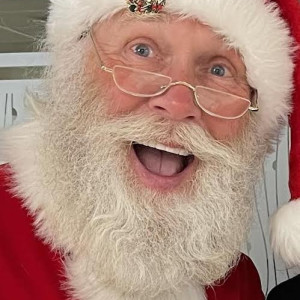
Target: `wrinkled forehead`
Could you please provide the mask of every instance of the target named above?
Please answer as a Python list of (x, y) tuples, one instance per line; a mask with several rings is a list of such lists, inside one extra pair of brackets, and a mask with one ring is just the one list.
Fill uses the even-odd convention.
[(134, 40), (138, 40), (153, 46), (166, 58), (168, 56), (180, 57), (185, 56), (185, 59), (199, 63), (205, 58), (225, 54), (231, 57), (242, 58), (238, 50), (233, 48), (229, 43), (226, 43), (226, 39), (218, 33), (214, 32), (210, 26), (203, 23), (197, 19), (191, 17), (175, 15), (164, 13), (153, 15), (146, 14), (142, 15), (137, 14), (133, 14), (127, 11), (123, 11), (116, 14), (110, 18), (100, 22), (96, 22), (91, 28), (94, 36), (97, 41), (98, 46), (102, 47), (102, 50), (107, 53), (116, 51), (116, 48), (121, 49)]
[[(103, 36), (111, 35), (111, 38), (118, 39), (122, 39), (122, 37), (129, 36), (133, 37), (135, 36), (150, 35), (155, 36), (162, 40), (173, 40), (175, 43), (182, 31), (185, 31), (190, 38), (184, 42), (203, 43), (206, 37), (207, 43), (212, 44), (217, 40), (220, 42), (217, 46), (233, 50), (240, 54), (239, 47), (235, 48), (233, 44), (229, 41), (227, 37), (222, 34), (209, 25), (192, 16), (173, 14), (162, 12), (158, 14), (141, 14), (133, 13), (126, 9), (118, 12), (112, 16), (103, 20), (96, 21), (92, 26), (94, 34), (99, 33), (99, 42)], [(106, 28), (103, 30), (100, 28)]]
[[(176, 25), (178, 31), (187, 26), (189, 31), (192, 34), (195, 28), (201, 28), (206, 32), (210, 32), (211, 37), (215, 37), (222, 41), (226, 41), (226, 37), (222, 35), (217, 31), (214, 30), (209, 24), (205, 24), (196, 18), (195, 17), (165, 13), (155, 14), (134, 14), (126, 10), (122, 10), (109, 18), (99, 21), (95, 22), (92, 26), (94, 34), (98, 30), (104, 27), (108, 34), (113, 33), (113, 31), (116, 31), (116, 35), (122, 36), (124, 31), (129, 31), (131, 35), (135, 35), (136, 32), (139, 32), (145, 29), (149, 32), (152, 32), (157, 35), (162, 35), (162, 31), (167, 31), (172, 25)], [(173, 34), (169, 37), (172, 39), (176, 39), (176, 35)], [(202, 31), (199, 35), (199, 39), (202, 35)]]
[[(126, 9), (122, 9), (124, 10), (119, 11), (113, 15), (108, 18), (97, 20), (90, 26), (94, 28), (98, 28), (104, 25), (109, 24), (116, 27), (123, 28), (136, 24), (137, 27), (139, 23), (140, 24), (149, 24), (154, 26), (178, 21), (180, 20), (187, 19), (187, 17), (180, 16), (176, 15), (172, 15), (167, 13), (153, 14), (140, 14), (132, 13)], [(155, 30), (155, 28), (152, 29)]]
[[(93, 24), (98, 24), (100, 25), (107, 22), (120, 24), (122, 26), (126, 26), (135, 23), (148, 23), (154, 25), (161, 25), (171, 23), (181, 23), (187, 21), (196, 25), (198, 24), (214, 29), (210, 25), (203, 22), (197, 18), (193, 16), (175, 14), (171, 14), (166, 12), (162, 12), (158, 14), (141, 14), (133, 13), (127, 10), (128, 9), (124, 9), (109, 17), (103, 20), (98, 20)], [(216, 31), (217, 35), (219, 33)]]

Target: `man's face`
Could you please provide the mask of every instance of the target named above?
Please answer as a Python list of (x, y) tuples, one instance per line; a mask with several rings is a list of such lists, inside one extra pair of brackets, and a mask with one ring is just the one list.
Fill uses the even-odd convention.
[[(53, 67), (50, 79), (51, 102), (41, 120), (42, 131), (38, 148), (38, 171), (42, 193), (50, 197), (43, 207), (41, 218), (45, 237), (52, 240), (55, 247), (60, 248), (71, 254), (67, 266), (71, 282), (82, 282), (82, 290), (94, 291), (104, 286), (141, 299), (156, 295), (165, 300), (173, 289), (188, 284), (207, 285), (224, 276), (237, 257), (251, 217), (253, 201), (253, 189), (265, 150), (265, 144), (257, 132), (256, 125), (248, 114), (236, 120), (225, 120), (211, 116), (194, 106), (192, 90), (183, 85), (175, 85), (159, 96), (146, 98), (129, 95), (119, 90), (115, 85), (111, 74), (100, 70), (91, 39), (87, 38), (76, 45), (62, 49)], [(142, 20), (118, 15), (108, 21), (93, 27), (97, 48), (104, 64), (110, 69), (115, 65), (127, 66), (171, 76), (174, 81), (186, 81), (194, 86), (201, 84), (241, 92), (236, 80), (244, 87), (245, 68), (238, 54), (228, 48), (209, 28), (194, 21), (165, 18), (161, 20)], [(242, 88), (246, 94), (250, 91)]]
[[(247, 97), (250, 92), (246, 82), (246, 70), (240, 55), (233, 49), (229, 49), (223, 40), (212, 31), (209, 27), (192, 20), (179, 20), (175, 18), (163, 18), (154, 20), (144, 19), (134, 19), (125, 14), (111, 19), (104, 23), (94, 26), (93, 33), (97, 49), (103, 63), (107, 68), (112, 68), (116, 65), (126, 66), (167, 75), (175, 81), (184, 81), (193, 85), (202, 85)], [(106, 103), (109, 115), (114, 116), (131, 113), (158, 116), (175, 124), (192, 124), (198, 126), (210, 134), (213, 138), (223, 141), (233, 140), (240, 133), (248, 119), (248, 115), (234, 120), (228, 120), (215, 117), (208, 114), (195, 105), (193, 92), (189, 87), (182, 85), (173, 86), (161, 95), (152, 97), (139, 97), (126, 94), (117, 87), (113, 80), (113, 75), (90, 66), (98, 63), (94, 52), (88, 68), (94, 70), (94, 83), (101, 82), (106, 88), (109, 102)], [(168, 191), (177, 188), (193, 177), (199, 162), (188, 150), (170, 140), (157, 140), (153, 145), (139, 145), (137, 141), (129, 141), (136, 144), (132, 146), (128, 154), (128, 159), (135, 174), (144, 185), (153, 189)]]

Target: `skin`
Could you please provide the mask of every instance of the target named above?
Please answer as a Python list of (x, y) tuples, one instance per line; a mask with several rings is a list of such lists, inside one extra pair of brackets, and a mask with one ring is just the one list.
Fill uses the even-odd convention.
[[(98, 50), (104, 65), (110, 68), (116, 65), (123, 65), (159, 73), (172, 77), (173, 81), (185, 81), (193, 85), (203, 83), (197, 81), (197, 68), (206, 67), (210, 64), (217, 63), (224, 65), (228, 70), (228, 76), (235, 76), (241, 83), (245, 84), (246, 68), (240, 55), (236, 50), (228, 48), (222, 39), (213, 32), (209, 27), (190, 19), (181, 20), (177, 18), (162, 18), (157, 20), (136, 18), (124, 14), (116, 16), (93, 28)], [(195, 106), (193, 100), (194, 96), (192, 90), (185, 86), (181, 85), (174, 86), (161, 95), (150, 98), (141, 98), (125, 94), (116, 87), (110, 74), (91, 67), (94, 71), (94, 80), (103, 82), (109, 94), (110, 101), (108, 109), (111, 116), (131, 112), (156, 114), (176, 122), (193, 122), (205, 129), (215, 138), (219, 140), (231, 140), (238, 134), (248, 118), (248, 113), (236, 120), (225, 120), (211, 116)], [(149, 46), (152, 52), (148, 57), (142, 57), (135, 52), (135, 47), (141, 43)], [(95, 64), (97, 60), (94, 53), (88, 64)]]
[[(191, 19), (179, 19), (175, 17), (166, 16), (154, 19), (138, 17), (125, 13), (114, 17), (93, 27), (93, 34), (102, 63), (106, 67), (111, 68), (116, 65), (123, 65), (170, 76), (175, 81), (184, 81), (194, 85), (203, 85), (210, 80), (229, 80), (240, 83), (245, 97), (249, 94), (249, 88), (246, 82), (246, 69), (241, 57), (237, 51), (228, 47), (221, 38), (214, 33), (209, 27)], [(107, 104), (108, 114), (114, 116), (129, 113), (155, 114), (173, 122), (182, 122), (190, 124), (195, 124), (209, 132), (212, 137), (223, 142), (235, 139), (247, 122), (249, 113), (235, 120), (227, 120), (214, 117), (199, 109), (194, 103), (194, 95), (191, 89), (183, 85), (175, 85), (162, 94), (154, 97), (142, 98), (129, 95), (119, 90), (115, 84), (111, 74), (100, 70), (96, 65), (100, 63), (93, 48), (92, 48), (87, 65), (87, 69), (95, 82), (101, 82), (101, 89), (105, 88), (107, 99), (111, 99)], [(164, 191), (169, 191), (178, 187), (193, 175), (200, 163), (197, 159), (186, 169), (175, 176), (158, 176), (148, 171), (139, 161), (131, 148), (129, 159), (135, 172), (143, 184), (149, 188)], [(211, 69), (215, 66), (221, 66), (224, 72), (224, 78), (211, 73)], [(231, 89), (231, 92), (241, 95), (241, 88), (239, 88), (239, 92)]]

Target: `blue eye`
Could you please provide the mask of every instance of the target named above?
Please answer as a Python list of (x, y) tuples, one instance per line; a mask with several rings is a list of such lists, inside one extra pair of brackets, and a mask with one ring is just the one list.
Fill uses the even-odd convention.
[(151, 53), (151, 51), (150, 47), (144, 44), (139, 44), (133, 47), (134, 54), (135, 53), (140, 56), (145, 57), (149, 57)]
[(210, 70), (210, 72), (214, 75), (221, 77), (224, 77), (226, 74), (226, 68), (220, 65), (214, 65)]

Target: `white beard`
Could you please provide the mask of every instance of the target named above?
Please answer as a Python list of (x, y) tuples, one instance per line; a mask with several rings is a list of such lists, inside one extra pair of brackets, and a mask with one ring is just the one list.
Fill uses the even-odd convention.
[[(93, 281), (87, 280), (86, 275), (82, 270), (82, 266), (83, 266), (85, 262), (75, 261), (70, 264), (69, 269), (71, 269), (72, 275), (70, 278), (72, 286), (76, 288), (75, 295), (76, 299), (101, 300), (165, 300), (206, 300), (206, 294), (205, 289), (201, 285), (195, 286), (190, 285), (184, 286), (178, 286), (176, 290), (172, 291), (166, 291), (155, 297), (143, 296), (134, 296), (125, 295), (113, 288), (102, 285), (98, 283), (96, 289)], [(77, 291), (80, 290), (80, 293)]]
[[(193, 299), (190, 293), (197, 291), (197, 299), (205, 298), (202, 286), (211, 284), (224, 276), (237, 261), (240, 247), (246, 236), (253, 210), (253, 190), (266, 149), (266, 145), (255, 132), (255, 126), (250, 122), (238, 139), (226, 146), (214, 140), (196, 125), (177, 125), (154, 116), (132, 115), (108, 118), (101, 112), (106, 110), (95, 95), (82, 95), (88, 88), (76, 89), (68, 88), (59, 81), (65, 89), (61, 91), (57, 86), (54, 98), (57, 102), (50, 105), (38, 123), (30, 126), (26, 134), (34, 129), (31, 141), (25, 141), (28, 148), (26, 158), (22, 163), (11, 160), (15, 170), (19, 194), (28, 199), (26, 205), (35, 215), (39, 235), (66, 255), (66, 270), (69, 286), (74, 297), (82, 300), (115, 299)], [(183, 183), (178, 189), (166, 193), (150, 190), (139, 183), (128, 162), (128, 152), (132, 141), (148, 144), (152, 142), (173, 142), (192, 152), (199, 161), (199, 167), (191, 181)], [(22, 172), (31, 173), (30, 180), (24, 179)]]

